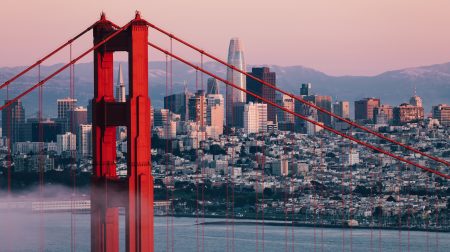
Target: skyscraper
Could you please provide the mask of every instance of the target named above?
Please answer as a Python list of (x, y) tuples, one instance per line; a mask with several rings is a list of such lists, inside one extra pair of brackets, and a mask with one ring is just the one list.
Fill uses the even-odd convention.
[(267, 104), (263, 103), (256, 103), (250, 102), (250, 103), (244, 105), (243, 122), (244, 126), (244, 130), (245, 134), (266, 132), (267, 130)]
[(206, 101), (205, 94), (204, 90), (198, 90), (195, 94), (195, 95), (189, 98), (188, 108), (189, 114), (189, 120), (196, 122), (201, 126), (206, 126), (206, 116), (207, 112), (206, 105)]
[(438, 119), (441, 125), (448, 126), (450, 126), (450, 106), (446, 104), (440, 104), (436, 106), (433, 106), (433, 109), (432, 107), (433, 118)]
[(56, 138), (58, 134), (62, 134), (63, 133), (62, 126), (61, 124), (55, 123), (56, 122), (49, 119), (45, 120), (32, 122), (30, 126), (31, 128), (31, 142), (41, 142), (39, 141), (48, 142), (56, 142)]
[(60, 124), (62, 132), (68, 132), (70, 131), (70, 127), (71, 117), (69, 117), (69, 111), (75, 109), (77, 101), (77, 99), (69, 98), (65, 98), (63, 99), (57, 99), (57, 108), (58, 112), (57, 117), (54, 121), (58, 124)]
[(219, 87), (217, 79), (213, 78), (208, 78), (207, 83), (207, 95), (212, 94), (219, 94)]
[(414, 106), (419, 107), (423, 107), (423, 103), (421, 97), (420, 97), (416, 95), (415, 95), (410, 98), (410, 102), (409, 103)]
[(67, 118), (67, 111), (72, 110), (75, 108), (77, 101), (77, 99), (69, 98), (65, 98), (63, 99), (57, 99), (58, 118), (59, 119)]
[(67, 111), (68, 120), (71, 121), (71, 124), (69, 128), (69, 131), (75, 134), (77, 134), (78, 129), (80, 124), (88, 124), (88, 120), (87, 119), (88, 113), (86, 108), (81, 106), (77, 107), (76, 107), (72, 110)]
[(306, 96), (311, 95), (311, 85), (312, 87), (311, 83), (303, 83), (301, 84), (300, 95)]
[(380, 105), (380, 99), (378, 98), (366, 98), (361, 100), (355, 101), (355, 120), (358, 121), (368, 123), (372, 123), (373, 121), (373, 112), (375, 107), (379, 107)]
[[(278, 109), (277, 112), (278, 124), (278, 128), (281, 130), (288, 130), (293, 131), (295, 127), (294, 125), (295, 121), (295, 116), (291, 114), (280, 109)], [(284, 94), (277, 94), (276, 97), (276, 103), (281, 106), (291, 111), (295, 111), (295, 102), (294, 98)]]
[(69, 152), (76, 151), (76, 135), (72, 133), (68, 132), (65, 132), (67, 133), (57, 135), (57, 153), (60, 154), (65, 151), (71, 151)]
[(222, 95), (220, 94), (208, 94), (206, 99), (207, 103), (207, 113), (206, 117), (207, 117), (206, 121), (207, 125), (211, 127), (211, 135), (216, 138), (220, 135), (223, 134), (224, 112), (224, 100)]
[(399, 125), (406, 124), (404, 123), (416, 122), (424, 119), (424, 111), (423, 107), (419, 107), (406, 103), (404, 103), (399, 106), (393, 108), (393, 120), (394, 124)]
[(164, 108), (169, 110), (172, 112), (181, 116), (181, 120), (184, 121), (188, 120), (189, 116), (188, 107), (188, 103), (191, 96), (192, 98), (192, 93), (191, 93), (186, 90), (182, 93), (174, 94), (164, 97)]
[(350, 114), (349, 101), (338, 101), (333, 104), (333, 112), (337, 115), (344, 118), (350, 118)]
[[(2, 110), (2, 134), (6, 137), (10, 137), (11, 147), (14, 142), (23, 141), (24, 134), (23, 133), (23, 128), (25, 121), (25, 110), (20, 100), (18, 100), (14, 102), (9, 106)], [(5, 100), (5, 104), (9, 102), (8, 100)]]
[(169, 110), (167, 109), (155, 109), (153, 113), (153, 126), (156, 127), (161, 127), (168, 123), (169, 115)]
[[(331, 96), (317, 95), (308, 95), (306, 99), (311, 102), (312, 102), (319, 107), (320, 107), (330, 112), (332, 112), (332, 98)], [(318, 119), (318, 121), (323, 123), (328, 126), (331, 126), (331, 116), (323, 112), (319, 111), (317, 111)]]
[(116, 102), (126, 102), (126, 94), (124, 81), (123, 77), (122, 68), (121, 64), (119, 64), (118, 77), (117, 81), (116, 88), (115, 98)]
[[(249, 77), (248, 76), (246, 82), (247, 87), (246, 88), (247, 90), (272, 102), (275, 102), (275, 90)], [(257, 68), (252, 68), (252, 72), (249, 72), (249, 74), (268, 83), (272, 84), (272, 86), (276, 86), (276, 73), (270, 71), (269, 67), (261, 67)], [(274, 122), (276, 115), (276, 108), (268, 104), (267, 113), (267, 120)], [(252, 96), (247, 94), (247, 102), (258, 102), (258, 99)]]
[[(227, 126), (233, 126), (233, 105), (239, 103), (246, 103), (246, 95), (244, 92), (237, 90), (230, 86), (226, 86), (226, 122)], [(230, 41), (228, 55), (228, 64), (232, 65), (237, 68), (243, 71), (246, 71), (246, 67), (245, 63), (243, 47), (241, 41), (237, 38), (232, 38)], [(246, 76), (234, 70), (227, 68), (227, 80), (243, 89), (246, 89)]]
[(92, 156), (92, 125), (82, 124), (79, 126), (79, 130), (76, 138), (78, 143), (77, 146), (79, 153), (80, 156), (85, 157)]
[(387, 104), (383, 104), (378, 107), (375, 107), (373, 111), (374, 121), (375, 124), (388, 124), (392, 122), (393, 118), (393, 107)]

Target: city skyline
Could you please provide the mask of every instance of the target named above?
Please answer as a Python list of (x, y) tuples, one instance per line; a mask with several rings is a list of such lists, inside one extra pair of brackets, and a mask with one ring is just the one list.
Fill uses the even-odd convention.
[[(18, 250), (34, 251), (39, 244), (40, 250), (67, 251), (70, 232), (70, 250), (115, 251), (161, 251), (182, 243), (181, 251), (209, 251), (208, 247), (247, 251), (262, 248), (269, 251), (288, 250), (310, 251), (318, 245), (333, 251), (358, 249), (412, 248), (417, 251), (450, 247), (450, 226), (448, 222), (450, 203), (450, 107), (447, 102), (450, 79), (450, 62), (447, 68), (423, 68), (415, 71), (391, 72), (370, 80), (350, 76), (332, 77), (310, 69), (260, 65), (247, 69), (243, 44), (247, 36), (230, 36), (227, 61), (219, 60), (220, 55), (207, 52), (192, 37), (209, 37), (196, 34), (171, 33), (160, 26), (149, 23), (144, 15), (136, 11), (128, 24), (120, 28), (113, 23), (119, 20), (102, 15), (92, 26), (94, 62), (75, 66), (79, 58), (93, 56), (87, 51), (79, 57), (72, 55), (74, 37), (53, 52), (70, 46), (69, 64), (55, 66), (54, 73), (44, 78), (52, 70), (37, 63), (17, 74), (15, 69), (1, 68), (0, 77), (7, 80), (0, 88), (5, 91), (0, 141), (0, 197), (8, 200), (0, 202), (0, 219), (7, 219), (6, 228), (0, 231), (0, 243)], [(289, 48), (284, 43), (291, 33), (256, 22), (252, 29), (262, 28), (267, 39), (258, 41), (261, 46), (282, 31), (288, 37), (276, 42), (277, 54), (274, 60)], [(250, 14), (243, 18), (238, 15), (248, 2), (237, 5), (230, 0), (221, 12), (232, 18), (227, 29), (236, 21), (245, 26)], [(14, 229), (22, 222), (8, 216), (16, 212), (37, 220), (25, 219), (28, 232)], [(173, 42), (184, 44), (193, 49), (194, 57), (187, 57)], [(157, 63), (149, 50), (159, 50), (166, 60)], [(183, 219), (190, 219), (189, 231), (180, 233)], [(54, 194), (46, 190), (56, 185), (68, 188)], [(163, 34), (166, 40), (156, 42), (154, 30)], [(217, 60), (220, 66), (204, 62), (206, 57)], [(57, 215), (70, 217), (70, 223), (58, 220)], [(49, 110), (56, 110), (55, 117), (45, 117)], [(425, 112), (426, 104), (433, 106), (430, 115)], [(22, 237), (40, 242), (29, 245)], [(333, 44), (330, 40), (329, 50), (341, 50)], [(164, 215), (166, 228), (157, 221)], [(270, 10), (275, 18), (279, 4)], [(315, 239), (299, 240), (309, 233)], [(308, 47), (306, 38), (297, 48)], [(351, 62), (351, 54), (341, 60)], [(398, 231), (398, 237), (390, 235), (390, 231)], [(317, 11), (315, 15), (319, 20), (323, 13)], [(274, 56), (268, 51), (258, 55)], [(316, 227), (321, 237), (316, 240)], [(354, 8), (346, 5), (341, 11)], [(128, 52), (128, 62), (122, 62)], [(374, 48), (361, 44), (369, 51)]]

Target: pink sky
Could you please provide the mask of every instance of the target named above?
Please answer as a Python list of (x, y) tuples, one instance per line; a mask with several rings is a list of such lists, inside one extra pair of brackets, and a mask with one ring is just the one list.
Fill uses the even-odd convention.
[[(0, 53), (0, 66), (29, 65), (98, 19), (99, 13), (104, 9), (109, 19), (119, 24), (123, 24), (132, 18), (136, 9), (140, 10), (144, 18), (182, 37), (223, 58), (226, 56), (229, 39), (235, 36), (240, 37), (244, 44), (247, 64), (303, 65), (334, 75), (374, 75), (388, 70), (446, 62), (450, 61), (450, 1), (446, 0), (285, 0), (231, 0), (223, 1), (201, 0), (166, 0), (162, 1), (138, 0), (73, 0), (69, 1), (55, 0), (2, 0), (0, 8), (0, 21), (2, 25)], [(75, 46), (76, 52), (91, 45), (91, 33)], [(61, 62), (69, 57), (64, 53), (48, 63)], [(153, 59), (162, 59), (154, 54)], [(85, 60), (90, 61), (92, 56)]]

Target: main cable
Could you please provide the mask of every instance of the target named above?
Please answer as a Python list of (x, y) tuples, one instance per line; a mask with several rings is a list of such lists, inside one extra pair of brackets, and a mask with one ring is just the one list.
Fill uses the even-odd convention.
[(416, 167), (433, 174), (437, 175), (446, 179), (450, 179), (450, 175), (446, 174), (406, 159), (363, 141), (334, 129), (330, 127), (317, 122), (305, 116), (295, 112), (283, 107), (252, 92), (240, 87), (235, 84), (228, 81), (220, 77), (189, 62), (178, 56), (173, 54), (166, 50), (150, 42), (149, 41), (148, 45), (164, 53), (169, 55), (183, 63), (192, 67), (216, 79), (221, 81), (230, 86), (234, 88), (244, 92), (268, 104), (291, 114), (306, 121), (322, 128), (328, 131), (341, 136), (354, 142), (360, 145), (362, 145), (375, 151), (379, 152), (396, 159), (402, 162), (410, 164)]
[(329, 111), (303, 99), (295, 95), (285, 91), (275, 86), (273, 86), (269, 83), (254, 76), (230, 64), (229, 64), (215, 56), (189, 43), (166, 31), (151, 23), (147, 22), (148, 26), (174, 39), (188, 47), (199, 52), (212, 59), (248, 77), (283, 94), (287, 95), (292, 98), (306, 105), (342, 121), (352, 126), (360, 129), (369, 133), (392, 143), (398, 145), (416, 153), (431, 159), (437, 162), (450, 166), (450, 162), (430, 155), (421, 151), (385, 136), (366, 127), (360, 125), (350, 120), (337, 115)]
[(14, 98), (15, 99), (10, 100), (0, 107), (0, 111), (8, 107), (18, 100), (34, 90), (40, 86), (44, 85), (45, 83), (60, 73), (71, 65), (77, 62), (85, 56), (91, 52), (95, 50), (116, 36), (121, 32), (130, 26), (131, 22), (129, 22), (124, 26), (110, 35), (106, 38), (101, 41), (97, 44), (86, 51), (79, 56), (63, 66), (53, 73), (34, 85), (23, 92), (19, 95)]

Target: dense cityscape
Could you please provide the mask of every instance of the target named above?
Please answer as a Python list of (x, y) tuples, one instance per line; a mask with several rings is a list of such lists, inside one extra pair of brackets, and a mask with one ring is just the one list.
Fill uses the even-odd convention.
[[(155, 212), (161, 215), (227, 217), (255, 219), (291, 220), (300, 225), (314, 225), (428, 229), (448, 231), (450, 189), (447, 181), (396, 161), (392, 158), (357, 145), (341, 137), (327, 133), (320, 125), (328, 126), (447, 174), (448, 167), (426, 159), (386, 141), (372, 136), (322, 112), (318, 111), (286, 94), (282, 94), (236, 71), (228, 69), (226, 79), (235, 84), (285, 108), (320, 123), (315, 125), (230, 87), (223, 88), (223, 84), (212, 78), (206, 80), (206, 90), (185, 90), (166, 95), (163, 108), (152, 108), (151, 115), (152, 129), (152, 164), (155, 186), (154, 195), (156, 202), (162, 202)], [(29, 117), (20, 100), (2, 111), (2, 123), (0, 183), (4, 191), (9, 176), (12, 190), (19, 193), (37, 185), (40, 178), (37, 174), (43, 173), (45, 183), (72, 186), (75, 177), (79, 187), (89, 187), (92, 170), (92, 104), (79, 105), (74, 97), (56, 100), (57, 116), (52, 118)], [(383, 104), (380, 98), (368, 97), (356, 101), (332, 100), (332, 94), (315, 94), (314, 85), (306, 81), (298, 86), (297, 97), (344, 118), (353, 120), (388, 137), (437, 157), (450, 161), (450, 105), (433, 103), (432, 111), (425, 111), (422, 100), (419, 95), (411, 91), (411, 99), (397, 105)], [(126, 127), (117, 127), (117, 174), (124, 178), (127, 174), (127, 162), (125, 155), (128, 151)], [(243, 71), (247, 70), (242, 43), (238, 38), (230, 40), (228, 63)], [(253, 67), (249, 74), (277, 87), (276, 73), (267, 67)], [(116, 77), (115, 98), (117, 102), (127, 102), (127, 95), (121, 66)]]

